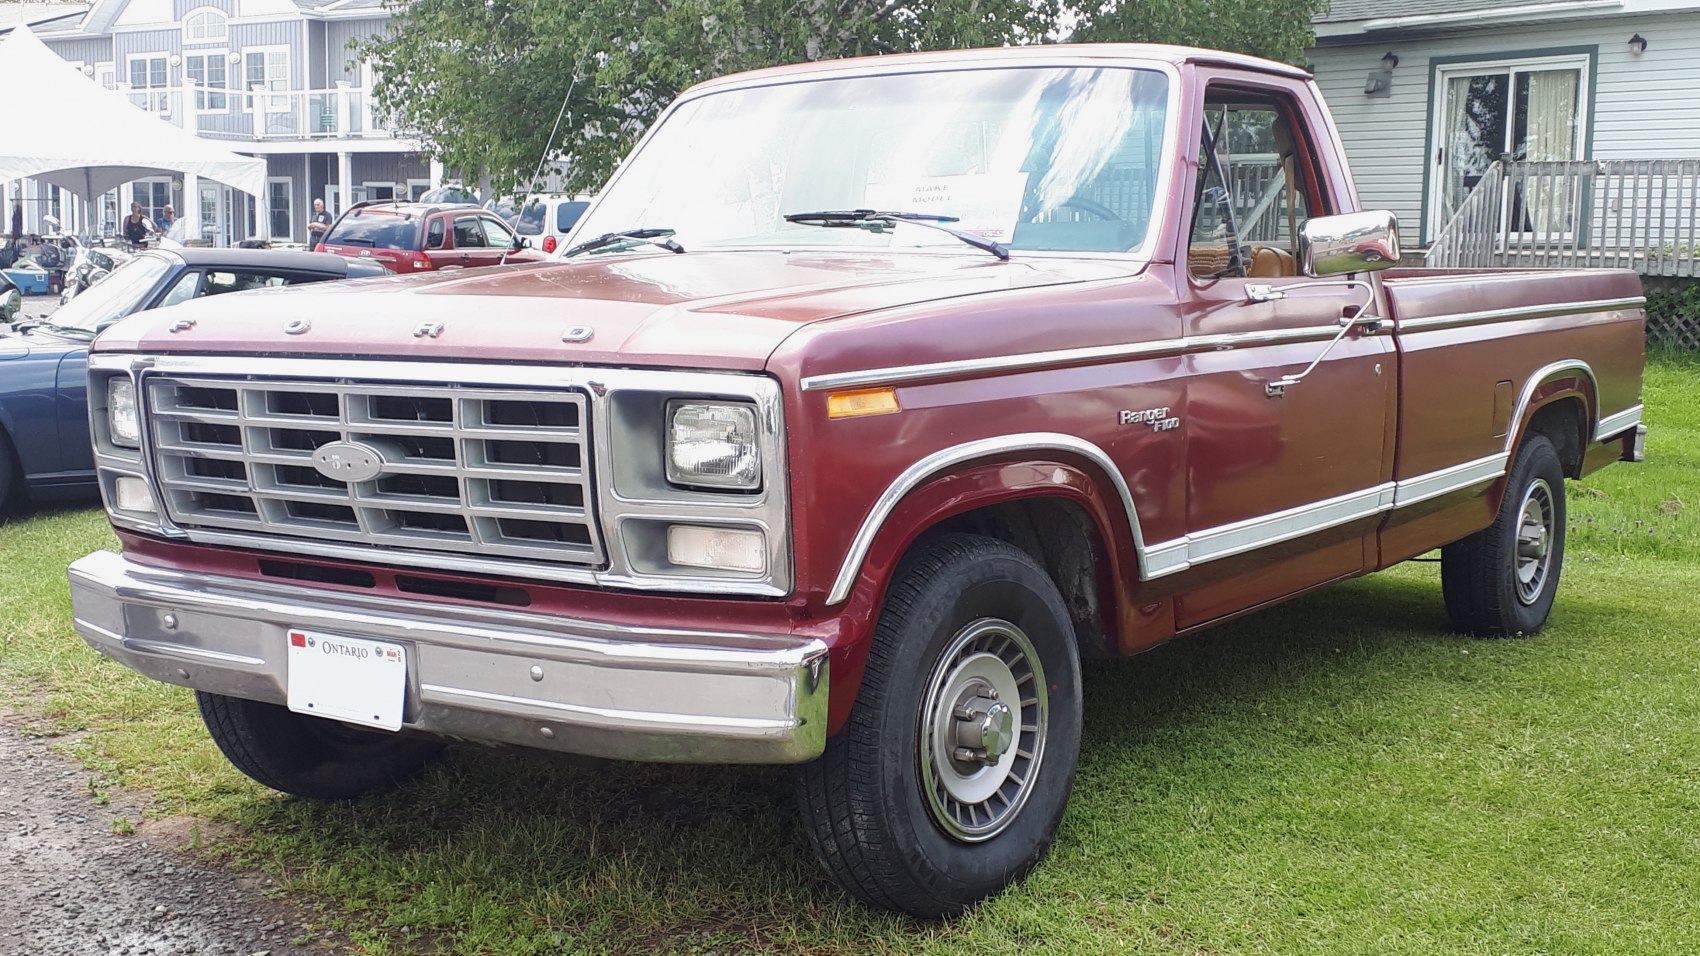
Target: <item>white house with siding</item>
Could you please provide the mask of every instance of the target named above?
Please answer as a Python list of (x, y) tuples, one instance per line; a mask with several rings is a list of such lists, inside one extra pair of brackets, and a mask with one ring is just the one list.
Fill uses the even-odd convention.
[[(1545, 177), (1557, 169), (1566, 179), (1516, 181), (1494, 203), (1513, 240), (1548, 233), (1576, 244), (1574, 233), (1606, 235), (1624, 227), (1606, 216), (1624, 216), (1630, 187), (1666, 190), (1653, 208), (1641, 200), (1636, 215), (1685, 223), (1690, 244), (1695, 241), (1692, 209), (1696, 187), (1688, 167), (1700, 168), (1700, 0), (1335, 0), (1331, 12), (1316, 19), (1317, 41), (1308, 58), (1336, 118), (1365, 207), (1391, 209), (1398, 215), (1406, 244), (1427, 245), (1452, 218), (1497, 160), (1509, 155)], [(1686, 160), (1692, 163), (1613, 164), (1614, 160)], [(1605, 161), (1559, 167), (1559, 161)]]
[[(69, 13), (32, 18), (31, 28), (53, 50), (93, 80), (128, 97), (134, 104), (237, 153), (263, 157), (268, 165), (267, 194), (257, 199), (223, 184), (190, 176), (141, 179), (102, 197), (97, 209), (79, 210), (68, 194), (31, 180), (21, 184), (28, 230), (39, 231), (42, 217), (50, 213), (68, 227), (111, 236), (134, 198), (156, 217), (169, 202), (191, 234), (224, 246), (251, 235), (305, 242), (312, 198), (322, 198), (333, 213), (354, 201), (417, 195), (441, 183), (442, 170), (424, 161), (418, 142), (392, 131), (374, 107), (372, 70), (349, 50), (349, 42), (386, 30), (390, 15), (381, 0), (96, 0)], [(32, 99), (30, 108), (53, 109), (51, 94)]]

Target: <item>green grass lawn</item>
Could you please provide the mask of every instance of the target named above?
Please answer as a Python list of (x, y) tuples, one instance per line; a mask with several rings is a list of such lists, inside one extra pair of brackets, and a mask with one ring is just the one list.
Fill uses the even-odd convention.
[(1479, 641), (1446, 633), (1436, 563), (1415, 563), (1326, 591), (1134, 659), (1087, 665), (1087, 734), (1075, 796), (1053, 855), (1026, 883), (952, 924), (922, 924), (865, 910), (831, 887), (806, 851), (783, 768), (660, 767), (464, 749), (403, 793), (346, 804), (314, 804), (266, 792), (227, 767), (201, 729), (188, 692), (147, 681), (91, 653), (71, 631), (63, 567), (75, 556), (113, 543), (97, 512), (46, 513), (0, 527), (0, 692), (12, 707), (45, 714), (76, 735), (67, 747), (88, 764), (94, 790), (112, 783), (153, 790), (159, 814), (191, 814), (205, 821), (203, 851), (267, 870), (300, 899), (327, 907), (367, 953), (723, 953), (1546, 954), (1694, 954), (1700, 947), (1700, 361), (1662, 356), (1648, 368), (1649, 463), (1616, 466), (1570, 489), (1571, 542), (1553, 623), (1538, 639)]

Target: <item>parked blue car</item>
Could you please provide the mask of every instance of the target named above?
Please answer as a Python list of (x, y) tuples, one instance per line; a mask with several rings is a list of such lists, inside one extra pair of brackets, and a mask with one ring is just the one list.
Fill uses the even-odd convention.
[(54, 312), (49, 319), (0, 325), (0, 510), (24, 494), (38, 501), (93, 491), (95, 482), (88, 425), (86, 369), (88, 345), (100, 331), (127, 315), (218, 293), (385, 274), (381, 265), (319, 253), (234, 249), (184, 249), (143, 252)]

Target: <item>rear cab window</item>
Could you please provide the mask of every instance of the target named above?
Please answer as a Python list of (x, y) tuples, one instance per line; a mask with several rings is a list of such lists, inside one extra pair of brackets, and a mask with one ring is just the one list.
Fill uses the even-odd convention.
[(417, 248), (418, 238), (418, 223), (416, 219), (385, 213), (369, 211), (343, 217), (333, 228), (323, 242), (328, 245), (336, 245), (407, 250)]
[(518, 233), (525, 236), (533, 236), (543, 234), (548, 210), (543, 202), (534, 201), (526, 204), (519, 214), (516, 221), (510, 221)]
[[(589, 203), (585, 201), (562, 202), (556, 209), (556, 232), (563, 233), (571, 231), (588, 207)], [(522, 234), (526, 234), (522, 228)]]

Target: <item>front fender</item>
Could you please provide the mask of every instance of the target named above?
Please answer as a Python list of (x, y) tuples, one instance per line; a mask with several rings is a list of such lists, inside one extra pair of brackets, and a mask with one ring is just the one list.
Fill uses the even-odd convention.
[(842, 615), (849, 638), (832, 660), (834, 685), (831, 697), (831, 731), (835, 733), (848, 716), (861, 676), (873, 631), (899, 562), (919, 537), (949, 519), (989, 506), (1039, 498), (1059, 499), (1079, 506), (1090, 517), (1106, 563), (1099, 571), (1103, 628), (1120, 641), (1135, 630), (1136, 607), (1131, 587), (1139, 575), (1140, 550), (1136, 537), (1137, 520), (1113, 475), (1072, 455), (1052, 452), (1041, 457), (969, 461), (931, 474), (901, 494), (889, 509), (876, 508), (864, 524), (865, 549), (852, 549), (840, 571), (848, 582)]

